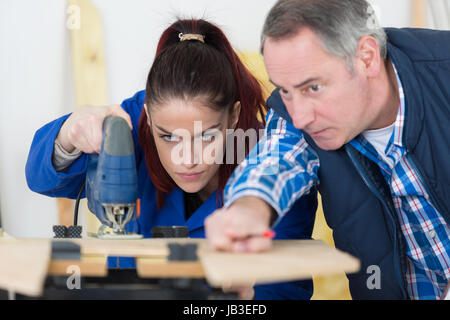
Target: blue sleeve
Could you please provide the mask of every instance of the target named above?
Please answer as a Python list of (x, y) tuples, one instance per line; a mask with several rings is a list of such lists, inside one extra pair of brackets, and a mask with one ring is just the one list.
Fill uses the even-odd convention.
[[(72, 199), (76, 199), (81, 186), (85, 179), (85, 175), (87, 168), (87, 154), (82, 154), (69, 168), (62, 172), (57, 172), (54, 167), (52, 161), (54, 142), (64, 122), (71, 114), (67, 114), (45, 125), (36, 132), (31, 145), (25, 169), (27, 184), (32, 191), (45, 195), (53, 197), (64, 197)], [(133, 127), (132, 135), (135, 142), (136, 160), (140, 162), (141, 156), (141, 152), (138, 143), (137, 132), (139, 119), (145, 97), (145, 91), (140, 91), (133, 96), (122, 103), (122, 108), (130, 115)], [(82, 197), (86, 194), (83, 192)]]
[[(315, 214), (317, 207), (317, 193), (314, 187), (310, 193), (301, 197), (284, 216), (274, 228), (276, 235), (275, 239), (311, 239), (315, 218)], [(312, 280), (303, 280), (301, 281), (296, 281), (277, 283), (262, 285), (258, 285), (254, 287), (255, 294), (254, 297), (255, 300), (309, 300), (313, 293), (313, 284)]]
[(31, 145), (25, 169), (27, 184), (32, 191), (45, 195), (53, 197), (65, 197), (75, 199), (85, 179), (85, 174), (87, 166), (87, 157), (84, 153), (64, 172), (57, 172), (54, 167), (52, 161), (54, 142), (63, 123), (71, 114), (59, 118), (45, 125), (36, 132)]

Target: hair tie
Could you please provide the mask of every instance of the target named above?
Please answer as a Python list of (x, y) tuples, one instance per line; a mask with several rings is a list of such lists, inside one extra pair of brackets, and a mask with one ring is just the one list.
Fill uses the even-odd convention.
[(195, 40), (199, 41), (203, 43), (205, 43), (204, 39), (205, 37), (205, 36), (198, 34), (190, 34), (192, 33), (187, 34), (179, 33), (179, 35), (180, 41), (191, 40)]

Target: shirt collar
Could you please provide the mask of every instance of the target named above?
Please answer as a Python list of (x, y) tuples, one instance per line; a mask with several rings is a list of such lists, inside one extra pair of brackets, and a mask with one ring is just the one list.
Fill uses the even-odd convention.
[(403, 148), (403, 132), (405, 120), (406, 108), (405, 98), (402, 84), (397, 71), (395, 64), (391, 61), (392, 65), (395, 73), (398, 86), (398, 90), (400, 101), (396, 119), (394, 123), (394, 129), (389, 144), (395, 144), (395, 145)]
[[(405, 98), (402, 85), (396, 68), (393, 62), (391, 61), (397, 79), (400, 102), (392, 134), (386, 148), (386, 155), (392, 159), (394, 164), (395, 165), (403, 155), (405, 151), (402, 140), (404, 124), (404, 119), (406, 108)], [(358, 136), (351, 140), (349, 144), (364, 155), (376, 163), (386, 172), (390, 174), (391, 170), (388, 164), (381, 159), (372, 145), (370, 145), (361, 133)]]
[[(394, 122), (394, 128), (388, 144), (388, 149), (393, 144), (402, 148), (403, 148), (403, 141), (402, 143), (404, 125), (405, 121), (406, 107), (405, 98), (402, 84), (397, 71), (395, 64), (391, 61), (392, 65), (395, 73), (398, 86), (399, 97), (400, 99), (399, 106), (396, 118)], [(366, 140), (360, 134), (351, 141), (350, 140), (350, 144), (360, 143)]]

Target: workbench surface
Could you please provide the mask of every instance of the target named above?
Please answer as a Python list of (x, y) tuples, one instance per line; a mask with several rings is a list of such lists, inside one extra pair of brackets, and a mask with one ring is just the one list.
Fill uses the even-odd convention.
[[(108, 256), (128, 256), (136, 258), (137, 273), (141, 277), (204, 277), (212, 287), (247, 286), (265, 283), (305, 279), (320, 275), (325, 275), (344, 272), (350, 273), (359, 271), (359, 260), (318, 240), (274, 240), (270, 251), (259, 253), (236, 253), (213, 251), (205, 239), (175, 239), (105, 240), (92, 238), (84, 239), (18, 239), (5, 235), (0, 240), (0, 289), (6, 289), (33, 296), (39, 296), (42, 292), (44, 281), (47, 275), (68, 275), (67, 268), (74, 265), (79, 267), (83, 276), (106, 276), (108, 272), (106, 262)], [(71, 241), (81, 246), (81, 260), (61, 260), (51, 259), (51, 241)], [(196, 243), (198, 247), (198, 261), (167, 261), (169, 243), (185, 244)]]

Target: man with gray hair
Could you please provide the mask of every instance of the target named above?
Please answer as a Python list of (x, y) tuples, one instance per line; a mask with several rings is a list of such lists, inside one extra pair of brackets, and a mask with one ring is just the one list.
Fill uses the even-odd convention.
[[(450, 185), (449, 146), (450, 126), (450, 32), (421, 29), (378, 28), (371, 6), (364, 0), (280, 0), (269, 12), (262, 34), (262, 53), (271, 82), (277, 87), (267, 101), (270, 110), (267, 116), (266, 134), (257, 147), (259, 160), (256, 165), (246, 161), (235, 171), (225, 190), (225, 206), (206, 219), (206, 235), (213, 247), (221, 250), (244, 251), (258, 251), (270, 249), (271, 241), (254, 235), (260, 234), (283, 217), (296, 200), (317, 187), (321, 194), (326, 222), (332, 228), (336, 247), (357, 257), (361, 262), (361, 271), (347, 276), (353, 299), (436, 299), (441, 296), (450, 278)], [(380, 284), (371, 285), (369, 270), (380, 270)], [(277, 163), (277, 173), (269, 163)]]

